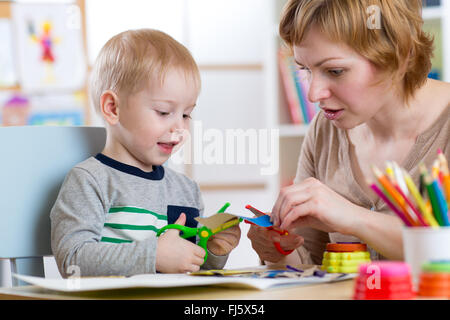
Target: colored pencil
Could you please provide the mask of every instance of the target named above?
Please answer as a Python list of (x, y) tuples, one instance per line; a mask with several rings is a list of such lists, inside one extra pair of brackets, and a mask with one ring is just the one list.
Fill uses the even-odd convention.
[(422, 226), (429, 226), (429, 224), (423, 219), (422, 215), (416, 208), (409, 198), (405, 195), (401, 188), (396, 184), (394, 186), (395, 188), (400, 194), (404, 199), (408, 205), (412, 210), (417, 217), (419, 221)]
[(433, 227), (439, 227), (439, 225), (432, 213), (427, 206), (414, 182), (411, 177), (407, 171), (403, 169), (403, 175), (405, 179), (405, 182), (410, 192), (422, 213), (428, 224), (432, 226)]
[(440, 161), (440, 170), (443, 176), (442, 180), (443, 178), (442, 184), (446, 194), (447, 202), (450, 203), (450, 176), (448, 164), (447, 160), (443, 154), (441, 150), (439, 150), (438, 157)]
[(424, 197), (426, 195), (424, 183), (423, 179), (423, 175), (421, 173), (419, 179), (419, 191), (422, 197)]
[(408, 189), (406, 185), (402, 171), (399, 165), (394, 161), (393, 164), (393, 169), (395, 176), (395, 181), (398, 185), (405, 195), (408, 195)]
[(445, 226), (450, 226), (450, 223), (448, 215), (448, 208), (442, 190), (438, 184), (436, 180), (434, 181), (433, 182), (433, 186), (436, 198), (437, 198), (437, 203), (440, 213), (442, 217), (444, 227)]
[(383, 192), (374, 182), (370, 187), (373, 189), (376, 194), (380, 197), (403, 222), (406, 226), (413, 226), (410, 221), (406, 218), (405, 214), (396, 207)]
[(367, 182), (371, 188), (388, 206), (403, 222), (408, 227), (427, 227), (438, 228), (441, 226), (446, 226), (450, 227), (450, 177), (448, 161), (440, 149), (438, 151), (438, 157), (432, 164), (429, 172), (423, 162), (418, 165), (420, 181), (419, 188), (415, 184), (411, 176), (405, 169), (400, 167), (395, 161), (387, 161), (385, 173), (380, 170), (372, 164), (371, 168), (376, 178), (376, 182)]
[(439, 170), (440, 172), (439, 166), (440, 168), (439, 163), (440, 163), (438, 159), (436, 159), (433, 163), (431, 171), (431, 173), (433, 180), (436, 179), (438, 179), (439, 175)]
[(410, 224), (414, 226), (414, 225), (418, 226), (421, 225), (417, 222), (415, 220), (410, 214), (405, 203), (405, 201), (394, 187), (389, 180), (377, 167), (373, 166), (372, 167), (373, 171), (378, 180), (381, 185), (385, 190), (399, 206), (402, 210), (407, 218), (410, 222)]
[(392, 165), (390, 161), (388, 161), (386, 165), (386, 172), (387, 176), (392, 180), (390, 181), (395, 181), (395, 176), (394, 171)]
[(419, 168), (424, 177), (425, 184), (431, 203), (433, 213), (440, 226), (445, 226), (450, 225), (447, 214), (447, 206), (442, 204), (442, 200), (440, 196), (440, 189), (437, 181), (432, 179), (429, 174), (424, 164), (420, 164)]

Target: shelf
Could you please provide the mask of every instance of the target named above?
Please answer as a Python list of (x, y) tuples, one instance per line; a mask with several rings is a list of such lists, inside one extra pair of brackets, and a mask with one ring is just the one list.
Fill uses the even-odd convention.
[(438, 6), (437, 7), (433, 7), (423, 8), (423, 13), (422, 15), (424, 20), (435, 19), (439, 19), (443, 17), (443, 11), (442, 7)]
[(309, 126), (305, 124), (301, 124), (297, 125), (293, 124), (285, 124), (279, 126), (280, 133), (280, 137), (304, 137), (306, 134)]
[(240, 63), (242, 64), (236, 63), (238, 64), (199, 64), (198, 66), (201, 71), (228, 71), (255, 70), (259, 71), (263, 70), (264, 66), (263, 64), (252, 64)]

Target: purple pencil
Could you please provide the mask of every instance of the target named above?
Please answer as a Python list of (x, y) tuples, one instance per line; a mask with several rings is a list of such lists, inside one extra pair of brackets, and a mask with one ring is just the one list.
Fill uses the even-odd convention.
[(388, 198), (376, 184), (372, 184), (371, 187), (380, 198), (389, 206), (404, 223), (405, 225), (410, 227), (412, 226), (405, 216)]

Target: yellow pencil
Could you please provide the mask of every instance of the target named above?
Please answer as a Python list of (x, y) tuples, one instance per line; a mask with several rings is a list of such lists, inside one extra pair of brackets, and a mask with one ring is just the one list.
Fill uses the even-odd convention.
[(447, 160), (441, 151), (440, 151), (438, 155), (438, 156), (440, 163), (440, 169), (443, 174), (443, 187), (446, 195), (447, 203), (450, 204), (450, 176), (448, 164)]
[(394, 172), (393, 167), (390, 161), (388, 161), (386, 165), (386, 173), (389, 178), (390, 178), (391, 182), (395, 182), (395, 176)]
[(439, 227), (438, 223), (434, 217), (430, 209), (425, 203), (419, 191), (413, 181), (411, 177), (405, 169), (403, 169), (403, 175), (407, 186), (410, 192), (414, 198), (420, 209), (427, 223), (433, 227)]
[(439, 170), (440, 172), (439, 165), (440, 162), (437, 158), (433, 163), (431, 173), (432, 174), (432, 178), (433, 180), (438, 179), (439, 175)]

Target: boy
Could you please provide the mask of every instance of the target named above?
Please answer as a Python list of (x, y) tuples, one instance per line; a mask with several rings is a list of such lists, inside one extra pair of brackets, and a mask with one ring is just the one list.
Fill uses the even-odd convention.
[[(67, 175), (51, 213), (51, 244), (59, 270), (64, 277), (69, 277), (68, 268), (74, 265), (80, 268), (81, 276), (110, 275), (129, 275), (154, 272), (177, 273), (197, 271), (203, 263), (205, 253), (202, 248), (179, 236), (179, 231), (169, 230), (157, 238), (156, 232), (165, 225), (174, 223), (196, 228), (197, 224), (194, 218), (203, 214), (203, 205), (198, 185), (190, 179), (163, 166), (175, 148), (183, 143), (183, 134), (189, 127), (190, 115), (195, 105), (200, 89), (200, 76), (198, 67), (187, 49), (165, 33), (149, 29), (142, 29), (123, 32), (110, 39), (101, 50), (92, 70), (90, 89), (92, 103), (104, 120), (107, 132), (106, 144), (102, 153), (88, 159), (74, 167)], [(222, 268), (230, 251), (238, 245), (241, 230), (236, 226), (211, 237), (208, 243), (208, 258), (202, 268)]]

